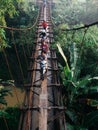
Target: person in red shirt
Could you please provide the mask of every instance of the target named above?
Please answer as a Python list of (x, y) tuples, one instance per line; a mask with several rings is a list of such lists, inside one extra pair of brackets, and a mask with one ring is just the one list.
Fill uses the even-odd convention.
[(44, 41), (42, 41), (42, 43), (40, 47), (42, 50), (43, 51), (47, 54), (49, 49), (48, 44)]
[(42, 25), (45, 30), (46, 30), (47, 26), (48, 26), (46, 21), (44, 20), (43, 19)]
[(40, 48), (39, 46), (37, 49), (37, 50), (41, 50), (47, 54), (45, 55), (47, 55), (49, 48), (48, 44), (44, 41), (46, 40), (42, 41), (41, 42)]

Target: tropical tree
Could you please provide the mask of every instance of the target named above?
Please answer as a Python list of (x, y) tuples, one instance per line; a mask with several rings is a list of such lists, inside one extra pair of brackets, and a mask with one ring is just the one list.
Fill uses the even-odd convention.
[[(74, 130), (79, 130), (81, 129), (86, 130), (90, 128), (95, 128), (97, 129), (98, 117), (98, 109), (97, 111), (98, 103), (98, 86), (95, 86), (91, 84), (92, 80), (98, 80), (98, 77), (91, 77), (90, 75), (84, 76), (86, 77), (79, 78), (80, 71), (80, 67), (77, 67), (77, 63), (75, 63), (80, 61), (77, 61), (78, 57), (76, 56), (78, 55), (76, 51), (75, 45), (72, 47), (71, 48), (70, 59), (71, 67), (69, 67), (66, 56), (64, 54), (62, 49), (58, 43), (57, 46), (65, 62), (65, 65), (62, 72), (62, 81), (64, 86), (63, 91), (63, 102), (67, 109), (65, 112), (68, 124), (68, 129), (71, 130), (76, 129)], [(92, 119), (96, 120), (94, 121), (96, 122), (91, 123)], [(96, 115), (97, 113), (97, 117)], [(87, 123), (86, 121), (87, 119)]]
[(8, 107), (10, 108), (5, 108), (7, 109), (0, 110), (0, 129), (3, 130), (17, 130), (18, 128), (19, 120), (20, 116), (20, 112), (19, 108), (15, 107), (11, 108), (13, 107)]
[[(98, 21), (98, 16), (97, 18), (98, 10), (97, 2), (90, 0), (84, 1), (84, 2), (81, 0), (63, 0), (59, 2), (61, 3), (59, 4), (55, 4), (54, 8), (53, 9), (53, 20), (54, 20), (56, 24), (67, 23), (72, 27), (72, 26), (80, 23), (84, 24), (88, 24), (93, 22)], [(92, 9), (93, 7), (93, 11)]]
[[(12, 17), (17, 14), (17, 11), (16, 11), (14, 3), (19, 1), (17, 0), (13, 1), (15, 0), (4, 0), (6, 1), (1, 0), (0, 3), (0, 26), (7, 26), (6, 19), (5, 20), (5, 15), (8, 15), (8, 17)], [(0, 28), (0, 43), (3, 43), (1, 44), (0, 45), (0, 47), (5, 46), (6, 47), (7, 46), (6, 42), (5, 31), (4, 29)]]
[(4, 0), (6, 1), (0, 0), (0, 43), (3, 43), (1, 44), (0, 44), (0, 48), (5, 47), (7, 47), (7, 42), (6, 33), (4, 29), (5, 26), (5, 29), (7, 25), (8, 26), (7, 20), (10, 19), (16, 18), (15, 17), (20, 15), (20, 12), (18, 11), (22, 10), (26, 10), (22, 8), (26, 8), (24, 3), (27, 1), (23, 0)]

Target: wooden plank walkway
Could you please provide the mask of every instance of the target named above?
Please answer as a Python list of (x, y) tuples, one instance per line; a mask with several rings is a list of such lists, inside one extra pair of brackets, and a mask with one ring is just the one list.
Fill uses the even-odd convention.
[[(47, 130), (47, 120), (48, 116), (47, 109), (46, 109), (48, 106), (48, 98), (47, 85), (47, 78), (45, 77), (44, 81), (42, 81), (41, 87), (41, 91), (39, 99), (39, 104), (40, 110), (39, 114), (40, 112), (39, 117), (39, 130)], [(44, 9), (44, 20), (46, 20), (46, 6)]]

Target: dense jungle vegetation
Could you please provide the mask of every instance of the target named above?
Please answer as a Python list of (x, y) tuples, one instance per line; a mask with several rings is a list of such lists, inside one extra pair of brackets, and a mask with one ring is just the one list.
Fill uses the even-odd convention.
[[(63, 84), (63, 90), (62, 92), (63, 96), (63, 100), (61, 104), (67, 107), (65, 114), (67, 125), (67, 130), (97, 130), (98, 128), (98, 68), (98, 25), (90, 26), (89, 28), (85, 28), (73, 31), (65, 31), (68, 29), (76, 28), (93, 23), (98, 21), (98, 16), (97, 18), (98, 11), (97, 0), (84, 0), (84, 2), (81, 0), (54, 0), (54, 4), (52, 6), (52, 20), (54, 27), (54, 44), (51, 46), (56, 48), (58, 57), (62, 56), (62, 58), (59, 58), (61, 73), (60, 72), (61, 77), (61, 81)], [(33, 47), (33, 43), (35, 35), (35, 27), (30, 30), (19, 31), (2, 28), (2, 26), (5, 27), (26, 28), (31, 27), (34, 23), (37, 16), (38, 11), (38, 7), (36, 7), (34, 1), (30, 2), (23, 0), (0, 0), (0, 60), (0, 104), (8, 105), (4, 97), (9, 94), (11, 94), (11, 90), (5, 87), (8, 86), (22, 86), (23, 82), (26, 82), (27, 76), (27, 68), (29, 61), (25, 58), (31, 56), (31, 51)], [(18, 130), (19, 116), (20, 112), (17, 106), (13, 108), (0, 109), (0, 130)], [(20, 59), (22, 67), (22, 70), (20, 69), (21, 67), (17, 61), (17, 57), (16, 52), (20, 55)], [(11, 68), (11, 72), (9, 71), (6, 59), (6, 56), (9, 62), (9, 67)], [(24, 57), (24, 52), (25, 54), (26, 57)]]
[[(67, 129), (70, 130), (97, 130), (98, 128), (98, 75), (98, 25), (90, 26), (88, 29), (87, 27), (82, 29), (70, 30), (70, 29), (82, 27), (98, 21), (98, 16), (97, 18), (98, 10), (97, 1), (87, 0), (83, 1), (77, 0), (63, 0), (53, 5), (53, 9), (52, 18), (54, 26), (54, 43), (53, 47), (57, 46), (59, 50), (58, 57), (60, 57), (60, 53), (61, 53), (62, 57), (64, 60), (59, 59), (61, 71), (61, 79), (63, 83), (63, 92), (62, 90), (63, 97), (63, 101), (60, 103), (67, 107), (67, 111), (66, 109), (65, 114), (67, 125)], [(70, 31), (68, 31), (69, 28)]]
[[(33, 2), (29, 2), (25, 0), (0, 0), (0, 109), (0, 130), (8, 130), (6, 129), (13, 130), (17, 130), (18, 128), (19, 119), (20, 111), (18, 106), (17, 105), (14, 107), (7, 107), (7, 103), (5, 99), (5, 96), (10, 95), (8, 94), (12, 95), (12, 91), (11, 86), (14, 87), (14, 86), (21, 87), (22, 90), (23, 83), (26, 82), (27, 76), (27, 69), (29, 61), (28, 62), (27, 56), (28, 58), (31, 54), (31, 51), (33, 47), (33, 44), (35, 36), (35, 27), (31, 26), (35, 23), (38, 13), (38, 8), (35, 4), (33, 0), (31, 1)], [(25, 30), (18, 30), (10, 29), (10, 28), (16, 28), (18, 29), (21, 28)], [(3, 104), (5, 105), (5, 109), (1, 108), (1, 104)], [(32, 28), (30, 29), (26, 29), (30, 27)], [(9, 28), (6, 27), (11, 27)]]

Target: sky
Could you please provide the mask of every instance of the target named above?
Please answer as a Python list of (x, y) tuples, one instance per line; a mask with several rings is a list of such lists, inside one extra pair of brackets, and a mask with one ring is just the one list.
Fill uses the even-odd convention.
[(79, 0), (77, 1), (84, 2), (85, 2), (85, 0)]

